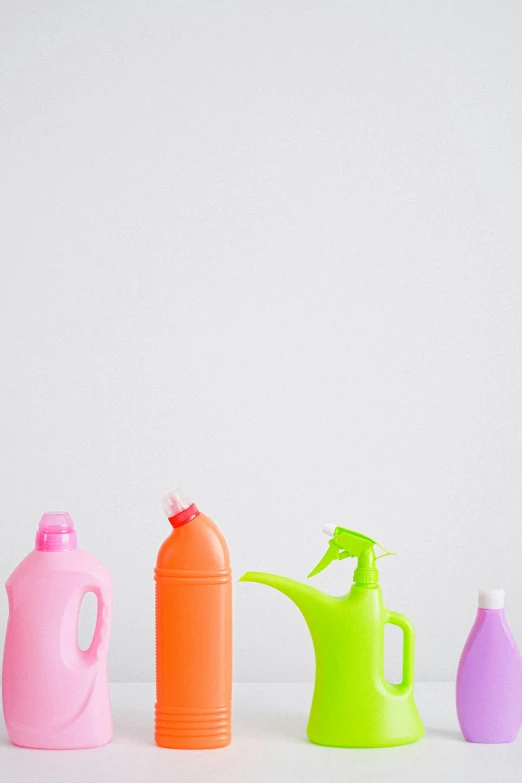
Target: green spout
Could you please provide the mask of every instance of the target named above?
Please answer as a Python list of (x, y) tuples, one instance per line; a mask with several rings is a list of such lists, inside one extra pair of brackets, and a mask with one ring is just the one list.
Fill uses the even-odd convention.
[(293, 601), (303, 614), (312, 636), (315, 646), (316, 634), (324, 624), (324, 614), (335, 604), (336, 599), (321, 591), (306, 584), (281, 576), (263, 572), (247, 572), (238, 581), (259, 583), (272, 587), (285, 595)]

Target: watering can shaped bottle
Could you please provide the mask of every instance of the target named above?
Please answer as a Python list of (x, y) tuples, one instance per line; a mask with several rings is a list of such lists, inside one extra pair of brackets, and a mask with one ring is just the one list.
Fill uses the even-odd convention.
[[(340, 747), (388, 747), (415, 742), (423, 736), (424, 729), (414, 701), (414, 633), (412, 624), (405, 616), (389, 610), (384, 606), (376, 565), (375, 545), (384, 551), (382, 556), (390, 554), (374, 540), (359, 533), (337, 526), (327, 525), (324, 530), (331, 538), (327, 552), (308, 577), (314, 576), (334, 561), (357, 556), (358, 562), (349, 594), (339, 597), (331, 596), (308, 585), (280, 576), (259, 572), (247, 572), (240, 580), (260, 583), (273, 587), (289, 597), (302, 612), (312, 636), (316, 661), (315, 686), (307, 730), (308, 738), (315, 744)], [(387, 623), (400, 627), (403, 632), (403, 664), (402, 681), (396, 685), (388, 682), (384, 675), (384, 630)]]

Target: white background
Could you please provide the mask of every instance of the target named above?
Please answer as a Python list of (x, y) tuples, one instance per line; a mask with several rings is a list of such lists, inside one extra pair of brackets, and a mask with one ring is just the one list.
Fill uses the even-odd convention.
[[(97, 555), (112, 571), (116, 598), (109, 675), (116, 681), (146, 681), (154, 678), (153, 568), (157, 549), (170, 528), (159, 503), (164, 492), (181, 485), (220, 526), (230, 544), (235, 576), (250, 568), (304, 578), (328, 545), (320, 527), (333, 521), (371, 535), (401, 556), (380, 561), (385, 603), (411, 617), (417, 630), (417, 679), (451, 680), (474, 615), (478, 586), (504, 586), (511, 629), (522, 640), (521, 528), (522, 508), (521, 346), (522, 328), (522, 6), (517, 2), (217, 2), (10, 2), (1, 3), (0, 74), (1, 216), (0, 575), (3, 581), (31, 547), (42, 511), (67, 509), (75, 519), (81, 546)], [(235, 587), (235, 679), (240, 680), (311, 680), (314, 655), (304, 622), (288, 599), (259, 585)], [(343, 562), (315, 579), (317, 586), (343, 593), (351, 582), (352, 562)], [(397, 643), (390, 648), (390, 667), (399, 668)], [(1, 637), (8, 612), (5, 598), (0, 604)]]

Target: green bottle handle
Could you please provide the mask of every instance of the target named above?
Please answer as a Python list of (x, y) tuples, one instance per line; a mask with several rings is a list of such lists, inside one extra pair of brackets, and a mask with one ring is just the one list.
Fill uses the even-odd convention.
[(386, 622), (397, 626), (401, 628), (403, 632), (403, 675), (402, 682), (398, 685), (402, 689), (407, 689), (413, 686), (414, 682), (414, 631), (413, 626), (409, 619), (403, 615), (388, 610)]

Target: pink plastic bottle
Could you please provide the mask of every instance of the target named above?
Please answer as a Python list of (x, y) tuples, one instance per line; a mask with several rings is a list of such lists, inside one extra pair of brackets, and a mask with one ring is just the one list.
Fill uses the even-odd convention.
[[(2, 690), (4, 715), (9, 737), (14, 744), (26, 747), (50, 749), (73, 749), (97, 747), (108, 743), (112, 736), (112, 722), (106, 665), (111, 622), (112, 591), (110, 574), (102, 564), (88, 553), (78, 549), (74, 525), (68, 513), (45, 513), (40, 521), (35, 548), (17, 567), (6, 583), (9, 605), (9, 613), (3, 661)], [(91, 646), (83, 652), (78, 645), (78, 618), (83, 596), (91, 590), (98, 598), (97, 620)]]
[(522, 659), (505, 617), (504, 610), (504, 590), (480, 590), (479, 594), (478, 613), (460, 659), (457, 678), (457, 712), (462, 733), (467, 741), (477, 743), (507, 743), (515, 741), (522, 722)]

